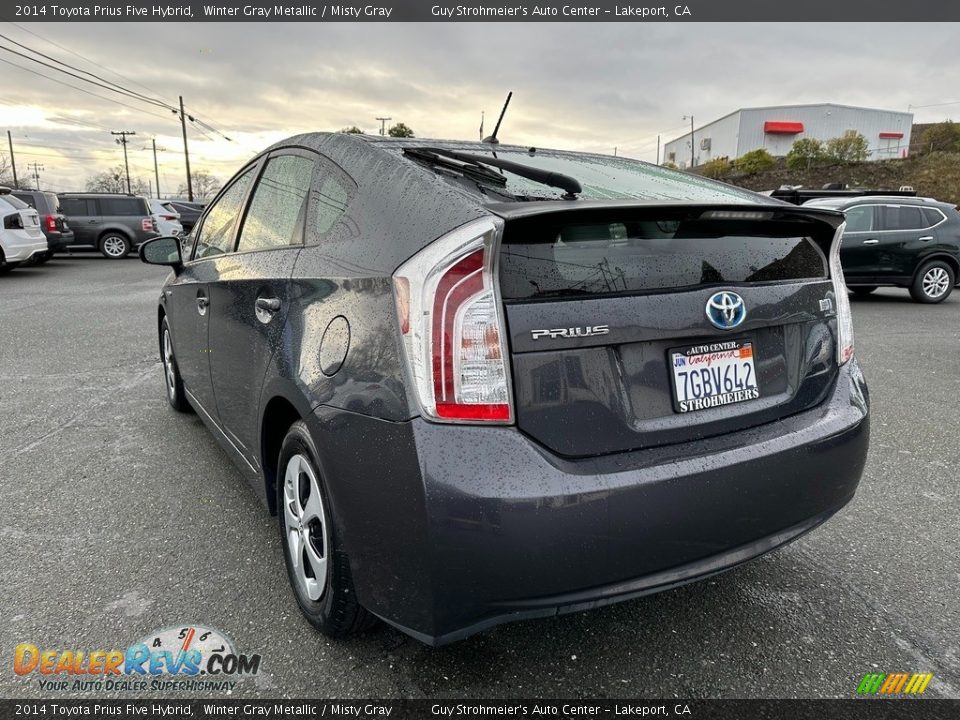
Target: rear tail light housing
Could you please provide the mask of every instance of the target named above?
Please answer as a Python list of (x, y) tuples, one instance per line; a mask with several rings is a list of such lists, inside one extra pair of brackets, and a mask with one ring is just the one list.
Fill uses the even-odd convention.
[(143, 231), (152, 232), (157, 231), (157, 225), (156, 220), (152, 217), (142, 219), (142, 227)]
[(24, 229), (23, 219), (19, 213), (14, 213), (4, 217), (4, 229)]
[(836, 231), (830, 250), (829, 261), (830, 272), (836, 305), (838, 331), (837, 346), (837, 360), (839, 365), (843, 365), (853, 357), (854, 351), (854, 340), (851, 307), (840, 258), (840, 249), (842, 236), (845, 229), (845, 222)]
[(414, 383), (422, 415), (434, 422), (512, 424), (514, 417), (507, 355), (506, 332), (495, 267), (503, 222), (496, 219), (484, 219), (469, 223), (436, 240), (400, 267), (393, 277), (397, 311), (407, 364)]
[(52, 232), (57, 230), (56, 217), (50, 213), (45, 216), (45, 222), (47, 230)]

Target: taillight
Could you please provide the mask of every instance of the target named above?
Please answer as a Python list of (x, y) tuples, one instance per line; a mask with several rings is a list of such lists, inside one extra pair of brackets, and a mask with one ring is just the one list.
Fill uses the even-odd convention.
[(19, 213), (4, 216), (4, 229), (24, 229), (23, 220)]
[(845, 228), (845, 222), (836, 231), (831, 247), (829, 259), (830, 270), (836, 305), (838, 332), (837, 344), (838, 348), (837, 356), (838, 364), (842, 365), (851, 359), (854, 353), (854, 342), (851, 307), (840, 258), (840, 249), (842, 236)]
[(178, 216), (174, 215), (165, 215), (161, 218), (166, 221), (174, 221), (178, 219)]
[(142, 218), (142, 227), (143, 231), (151, 232), (152, 231), (157, 231), (157, 226), (156, 222), (154, 218), (150, 217), (151, 218)]
[(45, 219), (46, 227), (48, 231), (56, 231), (57, 229), (56, 220), (55, 216), (51, 214), (46, 214)]
[(472, 222), (440, 238), (402, 265), (393, 276), (398, 317), (407, 360), (423, 415), (435, 421), (510, 423), (513, 419), (507, 361), (505, 327), (497, 288), (495, 265), (501, 227), (498, 220), (487, 219)]

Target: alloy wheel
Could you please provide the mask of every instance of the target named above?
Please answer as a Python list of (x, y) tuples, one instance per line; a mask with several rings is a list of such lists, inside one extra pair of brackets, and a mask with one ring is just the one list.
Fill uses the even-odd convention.
[(124, 256), (126, 252), (126, 244), (122, 238), (115, 236), (108, 236), (103, 242), (103, 249), (106, 254), (114, 258), (119, 258)]
[(328, 524), (316, 474), (308, 459), (303, 454), (296, 454), (289, 459), (284, 474), (284, 513), (285, 533), (294, 578), (307, 597), (314, 602), (322, 597), (326, 587), (329, 538)]
[(171, 401), (176, 401), (176, 381), (174, 359), (172, 344), (170, 334), (168, 329), (164, 328), (163, 335), (163, 361), (165, 378), (169, 397)]
[(929, 298), (934, 299), (941, 297), (949, 288), (950, 279), (948, 272), (943, 268), (938, 266), (932, 268), (925, 273), (922, 279), (922, 287), (923, 291)]

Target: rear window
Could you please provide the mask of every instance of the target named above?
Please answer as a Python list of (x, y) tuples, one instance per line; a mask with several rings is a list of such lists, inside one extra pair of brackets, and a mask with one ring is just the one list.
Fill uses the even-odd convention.
[(17, 197), (11, 194), (0, 195), (0, 199), (1, 198), (8, 203), (18, 210), (28, 209), (30, 206)]
[(66, 197), (60, 199), (60, 207), (63, 214), (69, 217), (96, 216), (97, 212), (94, 201), (86, 198), (78, 198)]
[(715, 284), (782, 282), (827, 278), (827, 260), (812, 238), (797, 236), (757, 236), (743, 234), (742, 225), (727, 232), (718, 232), (718, 224), (695, 221), (663, 221), (643, 220), (595, 224), (569, 224), (546, 230), (537, 241), (507, 242), (501, 252), (500, 289), (505, 299), (530, 299), (552, 296), (650, 292)]
[(120, 197), (115, 198), (98, 198), (98, 202), (100, 206), (100, 214), (106, 216), (142, 216), (149, 215), (150, 213), (144, 200), (138, 198)]
[(32, 195), (28, 193), (12, 193), (9, 197), (14, 197), (20, 200), (25, 203), (29, 206), (37, 210), (35, 201)]

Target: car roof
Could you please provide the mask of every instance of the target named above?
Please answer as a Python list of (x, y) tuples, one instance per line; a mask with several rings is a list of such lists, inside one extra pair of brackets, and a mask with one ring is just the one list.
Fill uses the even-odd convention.
[(909, 205), (943, 207), (955, 207), (949, 203), (926, 197), (874, 195), (837, 198), (820, 198), (812, 199), (804, 203), (804, 206), (822, 207), (836, 209), (843, 209), (857, 205), (870, 204), (886, 204)]
[[(473, 154), (506, 153), (528, 154), (532, 147), (527, 145), (427, 138), (401, 138), (334, 132), (313, 132), (281, 140), (265, 150), (260, 156), (276, 150), (299, 146), (316, 150), (337, 164), (360, 184), (382, 185), (390, 175), (387, 166), (401, 173), (413, 173), (423, 178), (430, 177), (429, 185), (438, 189), (443, 186), (445, 191), (455, 188), (464, 205), (486, 209), (496, 198), (483, 193), (472, 182), (460, 182), (404, 155), (403, 150), (415, 148), (439, 148)], [(650, 192), (623, 197), (622, 201), (634, 204), (658, 204), (665, 201), (684, 200), (722, 204), (734, 202), (751, 204), (782, 205), (782, 201), (759, 195), (753, 191), (626, 157), (587, 152), (535, 147), (537, 157), (568, 158), (572, 160), (591, 160), (604, 164), (627, 163), (650, 174)], [(591, 197), (587, 189), (579, 202), (586, 203), (599, 201), (597, 196)], [(560, 191), (554, 188), (549, 191), (549, 197), (559, 196)], [(518, 196), (516, 201), (530, 199)], [(521, 163), (523, 158), (510, 158)]]

